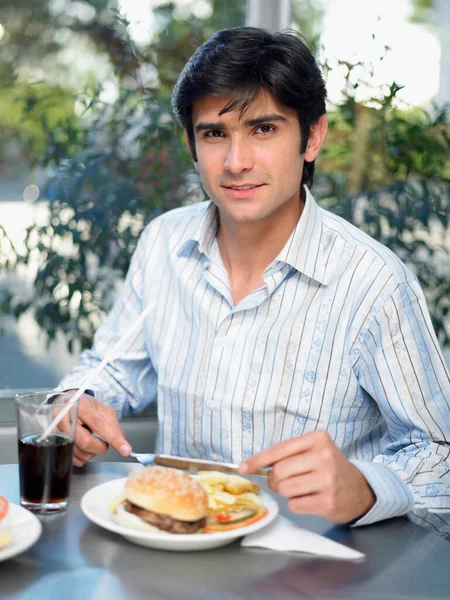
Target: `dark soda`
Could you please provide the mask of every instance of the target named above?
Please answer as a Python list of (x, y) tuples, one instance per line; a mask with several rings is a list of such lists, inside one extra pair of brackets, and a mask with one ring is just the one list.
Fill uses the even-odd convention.
[(40, 434), (28, 434), (19, 439), (18, 446), (21, 498), (29, 503), (56, 503), (67, 499), (70, 491), (70, 479), (73, 449), (73, 441), (63, 433), (51, 433), (43, 442), (39, 442)]

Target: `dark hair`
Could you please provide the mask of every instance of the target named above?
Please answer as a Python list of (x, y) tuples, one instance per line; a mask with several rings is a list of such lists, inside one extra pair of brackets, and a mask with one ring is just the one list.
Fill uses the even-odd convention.
[[(210, 39), (200, 46), (184, 67), (174, 88), (172, 98), (173, 109), (186, 131), (192, 156), (197, 160), (192, 119), (193, 102), (205, 96), (230, 97), (230, 101), (220, 114), (237, 109), (243, 113), (263, 89), (269, 92), (280, 104), (297, 112), (299, 120), (302, 141), (300, 152), (305, 153), (311, 128), (326, 111), (326, 89), (322, 75), (311, 51), (295, 32), (283, 33), (273, 33), (263, 29), (251, 27), (237, 27), (216, 32)], [(305, 161), (302, 182), (310, 187), (313, 181), (314, 163)]]

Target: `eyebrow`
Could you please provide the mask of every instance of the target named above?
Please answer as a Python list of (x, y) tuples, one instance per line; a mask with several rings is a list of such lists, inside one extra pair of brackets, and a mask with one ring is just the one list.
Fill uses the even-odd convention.
[[(280, 122), (287, 122), (287, 119), (283, 116), (279, 114), (273, 113), (275, 114), (264, 115), (254, 119), (250, 119), (243, 122), (246, 127), (251, 127), (277, 121)], [(206, 130), (215, 130), (224, 131), (226, 128), (224, 124), (220, 122), (199, 122), (195, 127), (195, 132), (198, 132)]]

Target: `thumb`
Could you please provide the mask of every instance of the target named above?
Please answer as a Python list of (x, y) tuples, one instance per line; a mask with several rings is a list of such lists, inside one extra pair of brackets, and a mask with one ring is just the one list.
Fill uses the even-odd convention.
[(104, 418), (101, 423), (97, 423), (96, 432), (93, 431), (84, 424), (85, 428), (89, 429), (92, 434), (112, 447), (119, 453), (124, 456), (128, 456), (132, 450), (131, 444), (126, 439), (122, 429), (118, 421), (113, 422), (109, 422)]
[(83, 396), (80, 400), (78, 411), (78, 418), (81, 423), (90, 430), (92, 434), (97, 436), (112, 447), (123, 456), (128, 456), (132, 450), (131, 446), (126, 439), (117, 417), (115, 411), (107, 407), (97, 400), (91, 397), (87, 397)]
[(131, 446), (122, 433), (122, 435), (118, 437), (114, 444), (111, 444), (121, 455), (126, 456), (130, 456), (128, 455), (132, 452), (132, 448)]
[(110, 431), (108, 435), (107, 443), (115, 449), (119, 453), (123, 456), (127, 456), (131, 453), (132, 449), (131, 445), (126, 439), (120, 425), (117, 421), (114, 426), (109, 425)]

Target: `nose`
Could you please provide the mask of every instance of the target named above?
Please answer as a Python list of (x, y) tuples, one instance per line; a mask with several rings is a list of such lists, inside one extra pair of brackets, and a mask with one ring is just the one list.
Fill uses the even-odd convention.
[(253, 159), (250, 144), (248, 143), (241, 137), (235, 136), (237, 137), (230, 137), (229, 146), (228, 146), (224, 164), (225, 169), (233, 174), (237, 174), (243, 171), (249, 171), (253, 166)]

